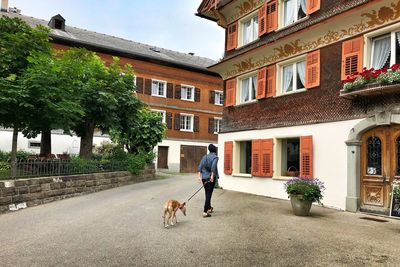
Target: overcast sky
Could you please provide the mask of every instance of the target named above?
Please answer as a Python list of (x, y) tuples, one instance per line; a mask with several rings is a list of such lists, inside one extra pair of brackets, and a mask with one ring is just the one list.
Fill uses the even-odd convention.
[(9, 6), (18, 8), (22, 10), (21, 14), (48, 20), (54, 15), (61, 14), (66, 20), (66, 25), (72, 26), (119, 37), (139, 42), (186, 53), (193, 52), (197, 55), (206, 57), (216, 60), (222, 58), (224, 43), (224, 30), (215, 23), (194, 15), (202, 0), (81, 0), (9, 0)]

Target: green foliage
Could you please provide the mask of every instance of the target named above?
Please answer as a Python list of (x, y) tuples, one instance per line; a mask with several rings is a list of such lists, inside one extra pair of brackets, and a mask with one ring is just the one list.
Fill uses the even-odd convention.
[(400, 185), (396, 186), (395, 186), (393, 190), (393, 198), (398, 199), (400, 200)]
[(164, 123), (162, 123), (162, 118), (161, 114), (154, 112), (147, 108), (142, 108), (139, 112), (137, 117), (133, 118), (131, 116), (130, 118), (128, 112), (126, 117), (123, 114), (122, 118), (125, 118), (125, 123), (122, 128), (117, 129), (113, 129), (110, 133), (111, 138), (113, 141), (122, 145), (130, 152), (128, 153), (136, 154), (140, 152), (140, 151), (151, 152), (157, 144), (162, 141), (165, 133), (166, 127)]
[(302, 195), (302, 200), (306, 201), (315, 202), (321, 203), (323, 196), (323, 192), (325, 189), (324, 183), (318, 179), (311, 179), (303, 177), (294, 177), (285, 183), (285, 190), (289, 196), (294, 195)]
[[(27, 157), (31, 155), (35, 155), (33, 153), (23, 150), (18, 150), (16, 156), (18, 161), (22, 160), (26, 160)], [(10, 162), (11, 158), (11, 153), (9, 152), (0, 151), (0, 162)]]

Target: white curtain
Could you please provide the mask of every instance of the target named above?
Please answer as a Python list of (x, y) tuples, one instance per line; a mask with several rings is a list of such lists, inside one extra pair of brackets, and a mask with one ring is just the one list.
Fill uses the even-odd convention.
[(297, 89), (301, 89), (305, 87), (305, 61), (304, 61), (297, 63), (297, 73), (299, 76), (302, 84), (297, 84)]
[(400, 32), (396, 32), (396, 38), (398, 42), (399, 46), (400, 44)]
[(252, 29), (251, 26), (251, 20), (243, 24), (244, 28), (243, 26), (243, 44), (247, 44), (247, 43), (251, 42)]
[(254, 100), (256, 97), (257, 80), (257, 76), (253, 76), (252, 79), (252, 86), (251, 88), (252, 92), (251, 96), (251, 100)]
[(290, 65), (283, 68), (283, 86), (284, 92), (288, 92), (292, 91), (292, 87), (293, 73), (293, 65)]
[(305, 15), (306, 13), (307, 15), (306, 4), (306, 0), (300, 0), (300, 4), (299, 9), (301, 9)]
[(391, 40), (390, 36), (384, 38), (375, 40), (373, 42), (373, 54), (372, 67), (375, 69), (379, 69), (383, 68), (389, 57), (391, 50)]
[(152, 85), (152, 94), (154, 95), (158, 95), (159, 94), (158, 87), (158, 83), (153, 82)]
[(258, 35), (258, 17), (255, 17), (253, 20), (253, 33), (251, 41), (252, 41), (256, 39), (257, 39)]
[(249, 101), (249, 95), (250, 79), (248, 78), (243, 80), (242, 79), (242, 84), (241, 97), (241, 101), (242, 103), (245, 102)]
[(285, 7), (284, 22), (284, 26), (286, 26), (293, 23), (294, 22), (295, 8), (295, 0), (288, 0), (284, 3)]

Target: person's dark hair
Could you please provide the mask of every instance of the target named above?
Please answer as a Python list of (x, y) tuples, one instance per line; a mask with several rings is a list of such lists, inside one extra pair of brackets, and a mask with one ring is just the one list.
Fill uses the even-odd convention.
[(213, 144), (210, 144), (208, 147), (209, 152), (212, 153), (216, 153), (217, 151), (216, 145), (215, 147)]

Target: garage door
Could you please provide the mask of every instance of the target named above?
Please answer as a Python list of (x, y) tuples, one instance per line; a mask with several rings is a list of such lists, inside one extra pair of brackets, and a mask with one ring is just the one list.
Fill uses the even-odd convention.
[(182, 145), (181, 147), (180, 160), (180, 172), (190, 173), (194, 173), (198, 171), (198, 166), (203, 156), (207, 154), (207, 147), (205, 146), (186, 146)]

